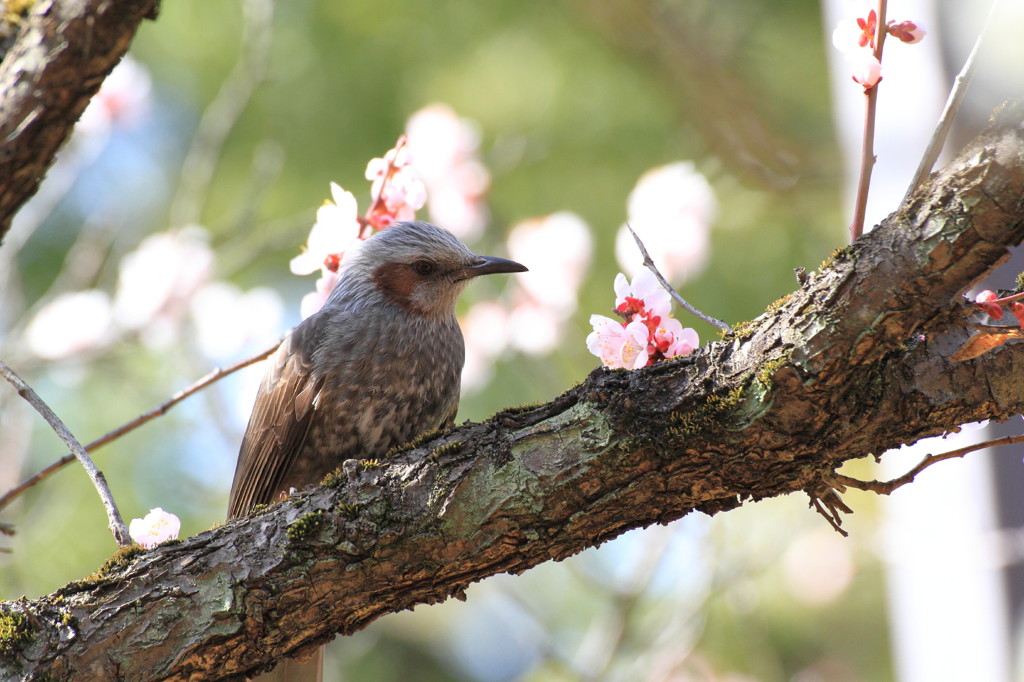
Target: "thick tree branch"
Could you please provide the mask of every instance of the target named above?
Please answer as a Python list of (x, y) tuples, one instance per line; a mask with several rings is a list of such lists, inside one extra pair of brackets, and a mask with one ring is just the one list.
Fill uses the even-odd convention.
[(138, 26), (144, 18), (155, 17), (158, 0), (37, 0), (23, 23), (17, 38), (0, 63), (0, 242), (8, 230), (15, 213), (35, 192), (59, 149), (70, 135), (73, 126), (104, 79), (125, 53)]
[(351, 633), (386, 613), (462, 595), (469, 583), (499, 572), (520, 572), (544, 561), (563, 558), (637, 527), (667, 522), (697, 510), (713, 514), (753, 500), (804, 490), (838, 513), (844, 507), (828, 481), (841, 463), (949, 430), (960, 423), (987, 418), (1001, 420), (1024, 410), (1024, 345), (1010, 345), (963, 364), (948, 361), (965, 337), (961, 293), (1005, 259), (1008, 248), (1024, 240), (1024, 106), (1006, 106), (994, 125), (879, 228), (846, 249), (766, 314), (692, 356), (633, 372), (597, 370), (583, 383), (545, 405), (500, 413), (485, 423), (464, 425), (382, 461), (347, 461), (328, 486), (187, 540), (129, 559), (100, 579), (71, 584), (46, 598), (5, 604), (6, 617), (22, 624), (17, 657), (0, 662), (0, 675), (55, 679), (191, 680), (240, 678), (285, 655), (301, 654), (338, 633)]

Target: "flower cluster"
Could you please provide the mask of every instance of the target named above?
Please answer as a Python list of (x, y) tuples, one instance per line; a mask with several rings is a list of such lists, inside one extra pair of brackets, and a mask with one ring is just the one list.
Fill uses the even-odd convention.
[(449, 105), (435, 102), (415, 112), (407, 121), (406, 132), (414, 168), (425, 186), (430, 200), (430, 219), (464, 240), (476, 238), (482, 234), (489, 218), (486, 202), (486, 195), (491, 183), (490, 173), (481, 161), (479, 151), (481, 135), (477, 126), (471, 121), (460, 117)]
[[(845, 55), (850, 64), (853, 80), (868, 90), (874, 87), (882, 78), (881, 56), (876, 39), (878, 28), (878, 16), (875, 10), (871, 9), (866, 16), (841, 20), (833, 32), (832, 39), (834, 46)], [(891, 20), (886, 23), (885, 32), (905, 43), (912, 44), (920, 42), (927, 33), (919, 23), (911, 21), (898, 22)]]
[(1002, 300), (994, 291), (988, 290), (984, 290), (978, 294), (975, 300), (975, 305), (981, 310), (994, 320), (1001, 320), (1004, 314), (1002, 306), (1006, 305), (1009, 310), (1016, 320), (1021, 329), (1024, 329), (1024, 305), (1018, 299), (1020, 295), (1009, 296)]
[(375, 230), (385, 229), (396, 222), (413, 220), (418, 209), (422, 208), (426, 201), (426, 190), (412, 166), (403, 136), (382, 158), (374, 158), (368, 164), (365, 176), (371, 182), (371, 204), (365, 216), (359, 215), (357, 202), (353, 194), (332, 181), (330, 186), (332, 199), (327, 201), (318, 209), (316, 222), (312, 228), (302, 253), (291, 260), (290, 269), (296, 275), (308, 275), (320, 270), (321, 275), (315, 285), (315, 291), (303, 297), (300, 307), (301, 317), (306, 318), (318, 311), (326, 301), (344, 267), (345, 257)]
[(616, 313), (622, 317), (621, 321), (595, 314), (590, 319), (594, 330), (586, 339), (589, 351), (599, 357), (606, 367), (636, 369), (666, 359), (690, 354), (699, 344), (696, 332), (690, 328), (683, 328), (680, 322), (670, 316), (671, 298), (649, 271), (644, 270), (636, 275), (630, 283), (621, 272), (615, 279)]
[(166, 541), (177, 539), (180, 529), (180, 520), (173, 514), (165, 511), (160, 508), (154, 508), (143, 518), (134, 518), (129, 525), (129, 533), (133, 541), (147, 549), (151, 549)]
[(372, 181), (371, 194), (371, 205), (365, 219), (371, 228), (379, 230), (385, 228), (398, 221), (407, 221), (415, 219), (415, 212), (424, 206), (427, 198), (425, 186), (412, 166), (411, 157), (403, 136), (393, 149), (389, 150), (383, 158), (372, 159), (367, 166), (365, 178)]

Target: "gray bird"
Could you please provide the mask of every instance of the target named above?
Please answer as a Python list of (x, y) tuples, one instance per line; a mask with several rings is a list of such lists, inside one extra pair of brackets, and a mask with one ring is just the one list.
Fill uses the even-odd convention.
[[(503, 258), (477, 256), (445, 229), (423, 222), (398, 223), (369, 238), (354, 254), (322, 309), (299, 324), (280, 346), (261, 385), (241, 446), (229, 498), (228, 518), (245, 515), (257, 504), (272, 503), (291, 490), (315, 484), (348, 459), (373, 459), (423, 433), (452, 424), (458, 408), (465, 344), (455, 316), (455, 302), (470, 279), (484, 274), (523, 272), (527, 267)], [(320, 680), (320, 653), (303, 665), (287, 659), (258, 680)]]

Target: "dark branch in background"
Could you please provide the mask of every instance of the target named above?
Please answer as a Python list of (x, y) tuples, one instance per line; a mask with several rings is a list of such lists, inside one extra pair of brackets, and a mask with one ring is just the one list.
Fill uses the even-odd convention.
[(490, 420), (437, 434), (381, 460), (348, 460), (322, 487), (175, 544), (137, 555), (119, 555), (95, 579), (72, 584), (43, 599), (3, 604), (3, 612), (28, 624), (18, 656), (0, 660), (0, 678), (175, 680), (237, 679), (266, 668), (281, 657), (299, 655), (339, 634), (353, 633), (382, 615), (464, 594), (470, 583), (500, 572), (518, 573), (545, 561), (561, 559), (635, 528), (672, 521), (694, 511), (716, 514), (759, 499), (802, 491), (837, 528), (848, 508), (839, 495), (845, 484), (834, 473), (844, 462), (949, 431), (959, 424), (984, 419), (1004, 420), (1024, 411), (1024, 344), (1011, 345), (956, 364), (949, 359), (966, 337), (962, 293), (1005, 260), (1009, 248), (1024, 241), (1024, 104), (1004, 106), (995, 124), (896, 213), (834, 258), (766, 313), (690, 356), (634, 371), (597, 369), (584, 382), (546, 404), (502, 412)]
[(15, 213), (36, 191), (58, 150), (69, 136), (73, 126), (105, 78), (125, 53), (143, 18), (155, 18), (158, 0), (83, 0), (79, 2), (60, 2), (56, 0), (37, 0), (22, 24), (17, 38), (0, 63), (0, 227), (0, 242), (8, 230)]
[(92, 461), (87, 452), (66, 426), (45, 402), (9, 367), (0, 361), (0, 376), (14, 386), (20, 396), (38, 412), (65, 443), (82, 465), (96, 488), (108, 516), (109, 528), (118, 544), (123, 547), (132, 544), (128, 529), (121, 516), (105, 478)]
[[(176, 404), (217, 381), (237, 371), (269, 357), (281, 343), (276, 341), (273, 345), (248, 358), (242, 360), (226, 368), (217, 368), (187, 387), (179, 391), (158, 406), (86, 445), (85, 452), (92, 452), (159, 416), (166, 414)], [(67, 454), (0, 496), (0, 511), (14, 499), (76, 459), (74, 454)]]

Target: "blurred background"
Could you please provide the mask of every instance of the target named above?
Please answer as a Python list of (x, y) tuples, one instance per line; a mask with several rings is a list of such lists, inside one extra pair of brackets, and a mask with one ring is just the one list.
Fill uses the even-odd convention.
[[(300, 320), (300, 304), (318, 278), (290, 273), (334, 181), (355, 195), (361, 213), (370, 205), (366, 166), (404, 135), (429, 199), (418, 215), (454, 230), (478, 253), (506, 255), (531, 266), (530, 275), (476, 282), (459, 303), (468, 352), (459, 420), (482, 420), (500, 408), (549, 399), (584, 379), (599, 362), (585, 347), (591, 314), (611, 314), (615, 273), (637, 273), (641, 258), (621, 230), (628, 217), (684, 298), (730, 324), (752, 318), (796, 285), (793, 268), (811, 269), (847, 242), (864, 100), (831, 36), (835, 24), (859, 5), (837, 1), (695, 0), (415, 2), (409, 0), (175, 1), (141, 29), (128, 57), (108, 79), (32, 202), (22, 210), (0, 251), (0, 356), (27, 380), (85, 443), (158, 405), (202, 375), (262, 351)], [(390, 616), (329, 647), (327, 680), (766, 680), (1015, 679), (1018, 669), (1020, 520), (1006, 515), (1020, 487), (995, 487), (988, 457), (942, 463), (888, 501), (850, 492), (849, 539), (840, 537), (797, 496), (762, 501), (713, 518), (695, 515), (669, 525), (628, 533), (598, 549), (512, 577), (497, 576), (469, 588), (468, 599)], [(95, 454), (127, 519), (159, 506), (181, 517), (183, 538), (222, 521), (238, 446), (262, 370), (258, 364), (214, 385)], [(898, 207), (953, 81), (986, 19), (990, 3), (970, 0), (892, 0), (890, 18), (919, 20), (929, 32), (922, 44), (886, 43), (870, 225)], [(37, 597), (93, 571), (116, 549), (85, 473), (73, 465), (29, 490), (0, 513), (18, 535), (0, 538), (0, 598)], [(982, 128), (992, 108), (1024, 85), (1023, 8), (1005, 1), (985, 45), (952, 145), (954, 149)], [(65, 453), (57, 439), (10, 389), (0, 390), (0, 494)], [(886, 458), (888, 470), (857, 461), (843, 472), (874, 478), (899, 474), (927, 452), (957, 448), (953, 439)], [(1021, 456), (1002, 452), (1003, 481), (1021, 473)], [(708, 343), (718, 332), (676, 311)]]

